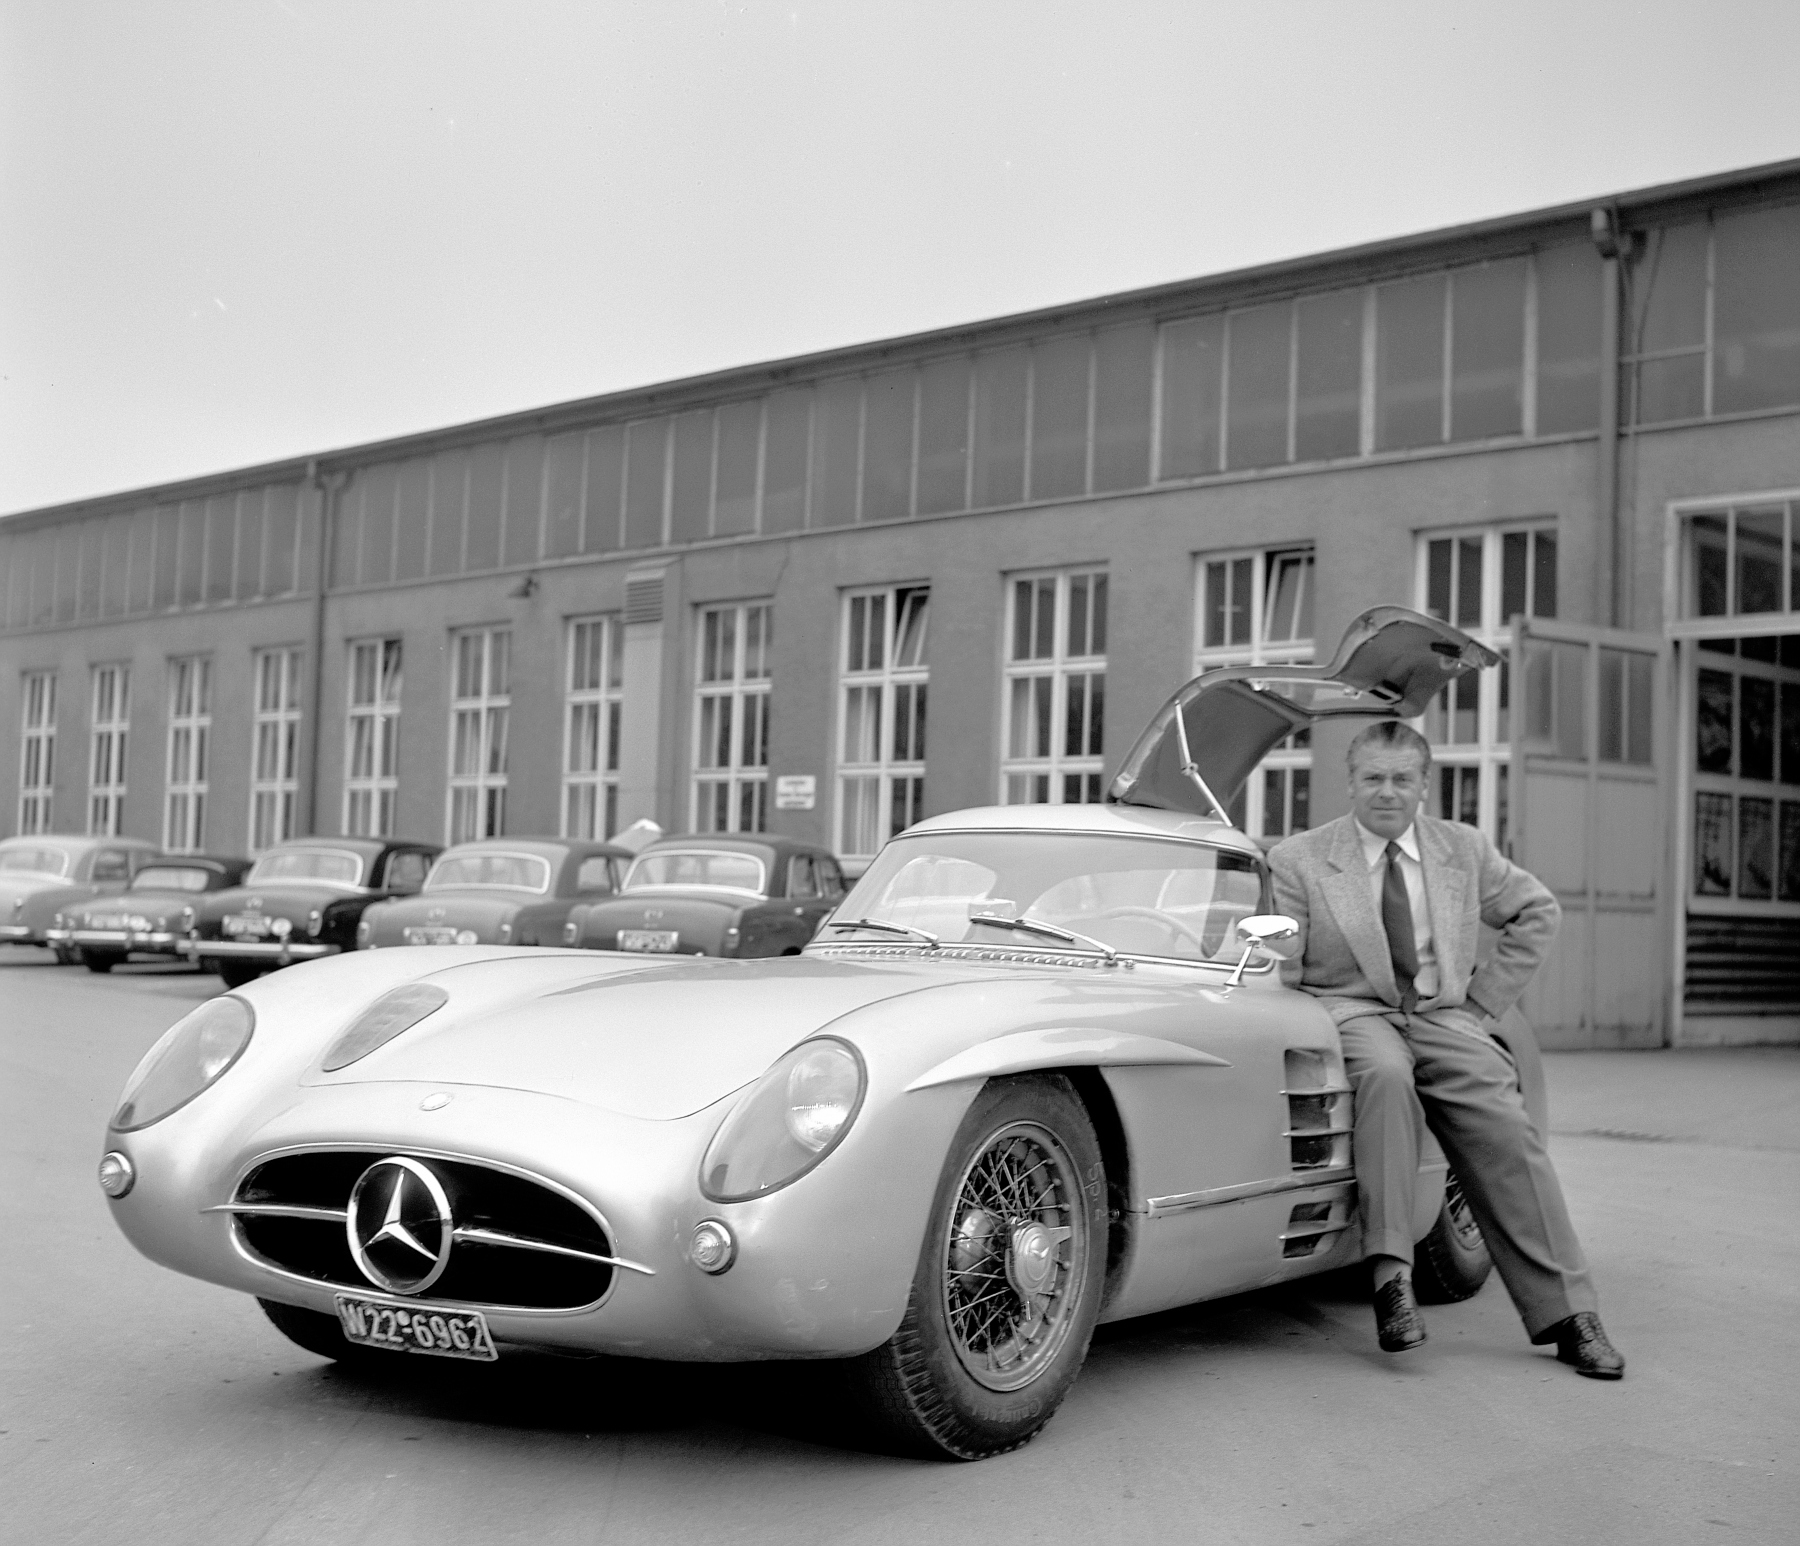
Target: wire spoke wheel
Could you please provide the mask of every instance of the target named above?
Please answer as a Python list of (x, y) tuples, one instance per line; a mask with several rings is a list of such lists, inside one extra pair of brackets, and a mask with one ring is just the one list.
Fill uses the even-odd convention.
[(1076, 1176), (1067, 1150), (1050, 1130), (1033, 1123), (1011, 1123), (989, 1137), (969, 1163), (959, 1183), (943, 1251), (941, 1282), (944, 1317), (956, 1356), (971, 1376), (990, 1390), (1011, 1392), (1028, 1384), (1054, 1360), (1070, 1329), (1072, 1290), (1082, 1282), (1084, 1258), (1091, 1247)]

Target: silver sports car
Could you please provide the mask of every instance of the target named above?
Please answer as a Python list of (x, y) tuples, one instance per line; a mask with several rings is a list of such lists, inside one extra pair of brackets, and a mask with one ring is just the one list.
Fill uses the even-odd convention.
[[(1349, 1091), (1332, 1021), (1273, 970), (1295, 927), (1271, 914), (1263, 854), (1220, 807), (1268, 747), (1327, 714), (1414, 717), (1452, 677), (1494, 658), (1459, 632), (1388, 607), (1359, 618), (1330, 667), (1215, 671), (1181, 689), (1134, 747), (1103, 806), (997, 807), (930, 818), (890, 842), (801, 957), (759, 960), (474, 947), (351, 953), (283, 972), (206, 1003), (168, 1032), (133, 1074), (110, 1125), (99, 1178), (130, 1241), (169, 1267), (255, 1295), (282, 1333), (330, 1359), (385, 1360), (398, 1353), (487, 1361), (530, 1347), (674, 1360), (842, 1360), (842, 1388), (892, 1446), (971, 1459), (1023, 1444), (1049, 1419), (1078, 1371), (1095, 1325), (1316, 1273), (1356, 1259)], [(1472, 1294), (1488, 1271), (1485, 1252), (1435, 1150), (1422, 1161), (1420, 1277), (1445, 1297)]]

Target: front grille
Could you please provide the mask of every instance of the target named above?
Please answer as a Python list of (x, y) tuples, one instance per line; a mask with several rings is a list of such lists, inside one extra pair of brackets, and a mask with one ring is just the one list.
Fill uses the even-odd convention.
[[(449, 1198), (455, 1233), (446, 1269), (418, 1299), (540, 1310), (567, 1310), (594, 1304), (607, 1293), (614, 1271), (612, 1264), (585, 1258), (614, 1256), (604, 1227), (579, 1204), (540, 1183), (470, 1161), (424, 1158)], [(393, 1150), (306, 1152), (267, 1160), (251, 1170), (239, 1186), (231, 1208), (240, 1241), (252, 1255), (290, 1273), (347, 1289), (383, 1291), (364, 1277), (351, 1253), (345, 1221), (352, 1189), (365, 1170)], [(257, 1211), (263, 1208), (317, 1210), (306, 1214)], [(546, 1247), (585, 1253), (566, 1256)]]

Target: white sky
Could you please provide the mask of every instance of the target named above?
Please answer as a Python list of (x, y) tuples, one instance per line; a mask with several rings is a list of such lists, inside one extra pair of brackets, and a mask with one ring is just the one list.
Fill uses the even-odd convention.
[(814, 0), (785, 4), (630, 0), (0, 0), (0, 511), (10, 511), (512, 411), (677, 376), (971, 320), (1800, 154), (1800, 7), (1791, 0), (1338, 0)]

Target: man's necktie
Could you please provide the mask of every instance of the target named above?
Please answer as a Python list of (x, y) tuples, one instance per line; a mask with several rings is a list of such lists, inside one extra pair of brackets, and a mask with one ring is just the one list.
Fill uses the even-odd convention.
[(1401, 851), (1397, 842), (1389, 841), (1386, 850), (1386, 866), (1382, 888), (1381, 913), (1403, 1012), (1410, 1014), (1418, 1002), (1418, 995), (1413, 984), (1419, 970), (1410, 899), (1400, 863)]

